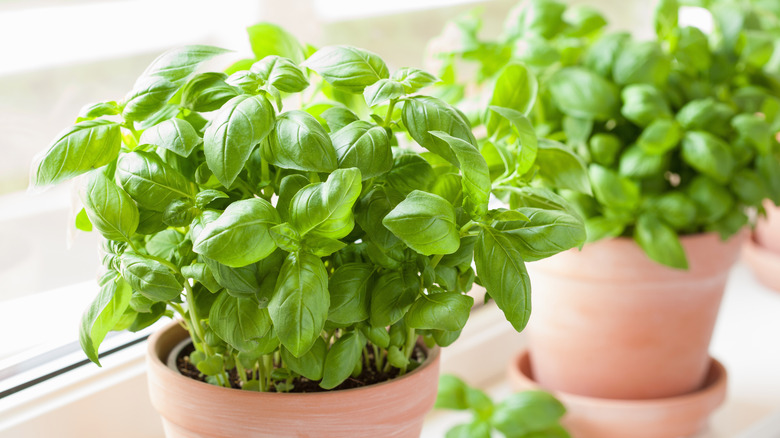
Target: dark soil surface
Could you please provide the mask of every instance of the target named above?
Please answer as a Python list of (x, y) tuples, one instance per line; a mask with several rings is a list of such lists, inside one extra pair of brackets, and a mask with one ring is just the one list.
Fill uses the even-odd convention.
[[(374, 366), (368, 367), (364, 366), (361, 375), (355, 378), (350, 377), (337, 387), (331, 390), (326, 390), (320, 387), (317, 381), (312, 381), (303, 377), (293, 380), (293, 388), (290, 392), (302, 393), (319, 392), (348, 389), (361, 387), (383, 382), (395, 378), (398, 374), (398, 369), (392, 368), (386, 373), (381, 370), (376, 370)], [(189, 361), (189, 356), (194, 350), (194, 346), (190, 343), (180, 352), (177, 358), (177, 366), (181, 374), (196, 380), (206, 382), (206, 376), (200, 373), (196, 367)], [(239, 382), (237, 370), (234, 368), (228, 371), (232, 388), (241, 389)], [(424, 361), (426, 357), (425, 350), (417, 346), (412, 354), (412, 359), (420, 363)], [(369, 349), (370, 355), (370, 364), (374, 364), (373, 352)]]

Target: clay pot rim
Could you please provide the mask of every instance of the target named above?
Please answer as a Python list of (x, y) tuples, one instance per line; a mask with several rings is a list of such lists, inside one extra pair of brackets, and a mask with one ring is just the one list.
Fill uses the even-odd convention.
[[(191, 384), (208, 386), (210, 390), (220, 392), (227, 391), (233, 394), (244, 396), (251, 394), (256, 397), (262, 396), (273, 397), (302, 397), (300, 396), (326, 398), (338, 394), (365, 392), (380, 390), (385, 385), (394, 383), (419, 373), (425, 369), (436, 364), (440, 353), (440, 347), (426, 348), (428, 354), (424, 362), (412, 371), (400, 377), (361, 387), (338, 390), (331, 390), (320, 392), (303, 393), (299, 392), (291, 393), (246, 391), (238, 389), (221, 387), (187, 377), (171, 369), (167, 364), (167, 357), (164, 362), (156, 352), (154, 347), (158, 344), (158, 339), (170, 331), (180, 329), (184, 334), (182, 340), (189, 337), (188, 332), (179, 324), (179, 320), (175, 319), (151, 335), (147, 342), (147, 350), (148, 366), (155, 367), (156, 372), (167, 374), (170, 378)], [(173, 349), (163, 352), (167, 355)]]
[(545, 388), (521, 370), (521, 363), (529, 361), (529, 349), (523, 349), (514, 356), (510, 362), (508, 373), (511, 379), (523, 382), (525, 386), (550, 392), (561, 399), (564, 403), (570, 402), (577, 405), (587, 405), (597, 408), (631, 410), (641, 410), (662, 405), (688, 405), (706, 402), (710, 397), (724, 399), (727, 387), (727, 372), (724, 366), (714, 358), (710, 357), (710, 363), (704, 387), (696, 391), (671, 397), (651, 399), (612, 399), (583, 396), (562, 391), (550, 390)]
[(755, 233), (751, 233), (750, 237), (745, 242), (745, 247), (754, 252), (757, 256), (769, 258), (773, 262), (780, 263), (780, 253), (774, 251), (762, 245), (757, 241)]
[(757, 280), (765, 287), (776, 292), (780, 292), (780, 279), (775, 274), (780, 266), (780, 253), (775, 252), (759, 243), (753, 234), (744, 244), (742, 252), (745, 261), (754, 274)]

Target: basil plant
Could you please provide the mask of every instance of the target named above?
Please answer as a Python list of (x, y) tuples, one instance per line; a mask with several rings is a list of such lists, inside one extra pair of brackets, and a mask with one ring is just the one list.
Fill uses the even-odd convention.
[[(450, 101), (469, 107), (462, 82), (477, 84), (492, 103), (520, 111), (533, 122), (537, 134), (576, 155), (585, 166), (592, 193), (560, 185), (559, 193), (572, 202), (585, 220), (589, 242), (616, 236), (632, 237), (652, 260), (682, 270), (689, 266), (678, 236), (716, 231), (724, 239), (742, 230), (766, 197), (780, 203), (780, 146), (775, 136), (780, 127), (780, 47), (777, 43), (778, 16), (758, 2), (730, 0), (681, 2), (707, 7), (715, 26), (710, 35), (695, 27), (678, 24), (680, 4), (675, 0), (661, 0), (654, 17), (656, 39), (637, 41), (629, 33), (603, 31), (607, 22), (597, 10), (580, 6), (569, 7), (553, 0), (531, 0), (520, 4), (509, 16), (502, 35), (490, 42), (479, 39), (481, 19), (473, 13), (454, 21), (432, 46), (436, 58), (441, 62), (444, 80), (436, 93)], [(492, 112), (471, 112), (472, 121), (494, 130), (499, 120)], [(477, 76), (465, 78), (456, 76), (463, 63), (477, 63)], [(532, 105), (522, 96), (539, 95)], [(518, 204), (510, 194), (510, 206)], [(540, 164), (548, 172), (555, 168)]]
[[(530, 314), (530, 285), (524, 261), (584, 243), (584, 224), (579, 221), (579, 234), (554, 238), (558, 212), (568, 208), (553, 191), (527, 189), (527, 206), (514, 210), (489, 208), (492, 174), (465, 116), (453, 106), (419, 92), (439, 79), (414, 67), (391, 71), (375, 53), (347, 46), (305, 47), (279, 27), (262, 23), (248, 29), (256, 59), (240, 61), (225, 72), (197, 72), (200, 64), (226, 51), (213, 46), (189, 46), (164, 53), (144, 71), (123, 101), (106, 101), (85, 107), (75, 125), (64, 131), (34, 164), (33, 184), (46, 187), (81, 175), (83, 208), (75, 220), (79, 230), (95, 229), (102, 235), (103, 265), (99, 294), (81, 319), (80, 342), (87, 356), (98, 364), (98, 349), (108, 330), (141, 330), (164, 316), (178, 315), (195, 345), (189, 359), (211, 384), (230, 386), (228, 372), (236, 372), (240, 388), (262, 391), (290, 391), (303, 378), (329, 390), (367, 369), (392, 376), (406, 373), (420, 363), (413, 351), (420, 337), (429, 346), (451, 344), (463, 329), (474, 300), (467, 294), (475, 281), (482, 284), (516, 330), (524, 329)], [(496, 115), (507, 117), (502, 136), (514, 139), (513, 110), (495, 107)], [(507, 159), (533, 165), (533, 156), (515, 148)], [(529, 144), (537, 139), (524, 129)]]
[[(469, 385), (454, 375), (444, 374), (440, 379), (435, 408), (471, 412), (471, 421), (456, 425), (446, 432), (445, 438), (490, 438), (494, 436), (502, 436), (508, 438), (570, 438), (569, 433), (559, 424), (566, 411), (564, 405), (549, 393), (538, 390), (528, 390), (512, 394), (497, 404), (483, 391)], [(493, 435), (494, 429), (501, 435)]]

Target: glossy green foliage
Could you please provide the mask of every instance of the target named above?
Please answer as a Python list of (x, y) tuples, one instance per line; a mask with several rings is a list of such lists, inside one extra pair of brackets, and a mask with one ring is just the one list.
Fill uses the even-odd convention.
[[(717, 231), (725, 239), (750, 222), (748, 212), (761, 207), (762, 199), (778, 200), (779, 178), (769, 169), (780, 170), (780, 144), (774, 134), (780, 129), (777, 80), (780, 69), (777, 45), (778, 11), (757, 3), (716, 0), (701, 2), (659, 1), (652, 19), (657, 37), (638, 41), (626, 32), (605, 33), (606, 19), (594, 9), (551, 0), (521, 2), (510, 14), (498, 39), (484, 39), (480, 34), (482, 22), (474, 12), (453, 22), (444, 35), (451, 44), (448, 49), (434, 53), (451, 83), (437, 85), (443, 93), (456, 85), (469, 90), (484, 90), (482, 95), (463, 100), (458, 96), (448, 102), (465, 109), (478, 99), (509, 108), (498, 113), (521, 121), (524, 114), (539, 135), (548, 138), (533, 149), (520, 148), (520, 161), (512, 161), (522, 139), (520, 123), (513, 124), (518, 131), (506, 133), (506, 125), (492, 114), (472, 119), (485, 124), (487, 136), (478, 140), (494, 181), (493, 192), (514, 207), (523, 201), (522, 192), (535, 175), (574, 203), (578, 214), (583, 216), (589, 242), (611, 237), (633, 237), (653, 261), (677, 268), (686, 267), (678, 236)], [(714, 25), (711, 31), (679, 24), (680, 7), (701, 6), (700, 13), (711, 16)], [(470, 71), (478, 71), (467, 83), (457, 82)], [(523, 158), (523, 149), (534, 158), (532, 167)], [(532, 89), (537, 98), (529, 102)], [(499, 92), (512, 86), (512, 93)], [(462, 63), (477, 64), (463, 69)]]
[[(224, 72), (197, 72), (202, 63), (224, 51), (212, 47), (191, 46), (164, 53), (144, 72), (123, 102), (105, 101), (84, 108), (75, 126), (61, 135), (36, 163), (34, 184), (49, 185), (86, 173), (76, 225), (80, 230), (96, 230), (103, 236), (102, 259), (107, 274), (100, 280), (101, 291), (81, 321), (80, 342), (88, 357), (97, 363), (100, 344), (110, 330), (145, 328), (164, 316), (180, 315), (195, 347), (189, 359), (211, 384), (229, 386), (229, 372), (245, 390), (289, 392), (306, 379), (325, 389), (337, 389), (349, 378), (361, 379), (361, 372), (403, 374), (420, 365), (416, 347), (419, 338), (445, 347), (459, 338), (475, 300), (467, 294), (475, 282), (482, 283), (516, 329), (521, 330), (528, 320), (530, 290), (523, 259), (534, 260), (581, 244), (585, 225), (556, 193), (535, 188), (522, 208), (489, 208), (497, 180), (521, 180), (528, 188), (543, 183), (589, 192), (584, 165), (564, 146), (539, 143), (530, 118), (539, 96), (534, 72), (519, 62), (504, 68), (487, 105), (476, 113), (490, 119), (491, 145), (475, 138), (469, 118), (452, 104), (424, 93), (427, 86), (450, 81), (411, 67), (391, 72), (379, 55), (349, 46), (309, 47), (276, 25), (261, 24), (248, 28), (254, 58), (238, 61)], [(598, 24), (597, 16), (585, 14), (577, 18), (580, 33)], [(738, 126), (752, 140), (758, 128), (747, 120)]]
[(489, 438), (493, 430), (500, 432), (503, 436), (517, 438), (569, 438), (569, 434), (559, 423), (566, 412), (565, 407), (549, 393), (541, 391), (526, 391), (512, 394), (499, 403), (494, 403), (486, 393), (479, 389), (470, 386), (454, 375), (444, 375), (440, 376), (439, 387), (435, 408), (468, 411), (473, 415), (471, 421), (451, 428), (444, 437), (449, 438)]

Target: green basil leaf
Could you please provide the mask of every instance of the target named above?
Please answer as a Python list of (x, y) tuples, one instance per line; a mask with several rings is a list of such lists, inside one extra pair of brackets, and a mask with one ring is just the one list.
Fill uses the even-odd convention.
[[(402, 319), (419, 294), (420, 290), (420, 282), (415, 265), (404, 264), (399, 271), (387, 271), (378, 277), (371, 290), (369, 313), (371, 327), (386, 327), (394, 324)], [(392, 340), (391, 344), (396, 345)]]
[(287, 349), (283, 348), (281, 350), (282, 359), (287, 367), (294, 372), (314, 381), (323, 379), (323, 371), (326, 357), (328, 353), (328, 347), (323, 338), (318, 337), (311, 349), (300, 357), (296, 357), (290, 353)]
[(269, 23), (260, 23), (247, 28), (251, 47), (256, 59), (262, 59), (270, 55), (277, 55), (291, 59), (294, 63), (299, 64), (305, 59), (305, 49), (297, 39), (291, 34), (279, 26)]
[(418, 91), (421, 89), (440, 81), (440, 79), (429, 73), (415, 68), (404, 67), (395, 71), (392, 76), (392, 80), (398, 82), (404, 87), (404, 91), (407, 95)]
[(617, 87), (603, 78), (586, 69), (578, 67), (566, 67), (553, 74), (548, 83), (549, 90), (556, 105), (564, 114), (583, 119), (606, 120), (612, 118), (617, 114), (619, 99)]
[(181, 271), (185, 278), (192, 279), (206, 287), (211, 294), (218, 292), (222, 287), (216, 280), (212, 272), (205, 263), (196, 263), (192, 265), (182, 267)]
[(139, 215), (139, 222), (137, 230), (136, 228), (136, 233), (146, 235), (152, 235), (169, 227), (163, 222), (163, 212), (159, 212), (138, 207)]
[(352, 169), (338, 169), (332, 172), (324, 183), (311, 184), (297, 192), (290, 203), (289, 212), (290, 223), (296, 228), (301, 235), (311, 234), (317, 236), (338, 239), (345, 237), (351, 232), (354, 226), (352, 207), (360, 194), (362, 188), (360, 170)]
[[(496, 80), (491, 98), (489, 104), (494, 106), (511, 109), (528, 116), (535, 103), (539, 87), (538, 82), (533, 74), (524, 65), (517, 63), (511, 63), (503, 68)], [(489, 111), (487, 124), (488, 134), (491, 135), (500, 129), (503, 120), (496, 115)]]
[(353, 93), (362, 93), (366, 87), (373, 84), (381, 79), (389, 78), (389, 71), (384, 61), (377, 55), (368, 51), (348, 46), (327, 46), (320, 49), (309, 57), (302, 65), (315, 71), (327, 82), (337, 88)]
[(328, 277), (325, 267), (319, 257), (306, 253), (289, 253), (280, 270), (274, 294), (268, 307), (277, 335), (282, 344), (294, 357), (300, 357), (310, 349), (320, 334), (327, 318), (329, 306)]
[(734, 208), (735, 201), (731, 193), (728, 189), (711, 178), (703, 175), (699, 175), (693, 179), (687, 189), (687, 194), (696, 204), (698, 212), (699, 221), (703, 223), (711, 223), (716, 221), (722, 217), (728, 212)]
[(274, 111), (271, 105), (265, 97), (259, 96), (240, 95), (228, 101), (217, 113), (204, 134), (204, 149), (206, 161), (210, 170), (224, 187), (230, 188), (247, 161), (254, 147), (264, 139), (274, 127)]
[(626, 44), (620, 52), (613, 67), (613, 76), (615, 83), (622, 86), (641, 83), (663, 86), (667, 81), (671, 67), (671, 60), (663, 51), (659, 43), (654, 41), (645, 41)]
[(343, 335), (331, 346), (325, 359), (322, 381), (320, 383), (320, 387), (327, 389), (333, 389), (348, 378), (360, 360), (362, 352), (365, 342), (359, 332), (350, 332)]
[(448, 173), (437, 176), (437, 177), (432, 187), (428, 191), (445, 199), (456, 208), (461, 206), (463, 203), (463, 180), (461, 176), (455, 173)]
[(636, 182), (625, 177), (618, 175), (615, 171), (596, 164), (592, 164), (589, 169), (590, 178), (595, 198), (602, 204), (611, 207), (632, 211), (638, 206), (640, 198), (640, 188)]
[(559, 143), (544, 139), (539, 142), (536, 161), (539, 167), (539, 175), (544, 181), (554, 187), (573, 190), (585, 194), (591, 194), (591, 188), (585, 164), (579, 156), (571, 152), (564, 146)]
[(303, 188), (310, 184), (309, 179), (299, 174), (293, 174), (284, 177), (281, 181), (276, 208), (283, 222), (289, 220), (289, 207), (294, 195)]
[(236, 268), (254, 263), (270, 255), (276, 247), (268, 229), (281, 222), (277, 212), (269, 202), (261, 198), (252, 198), (234, 202), (229, 205), (218, 219), (206, 225), (193, 243), (193, 251), (215, 260), (227, 266)]
[(400, 244), (400, 240), (382, 224), (382, 220), (403, 198), (396, 199), (390, 195), (385, 187), (378, 186), (374, 188), (362, 197), (358, 202), (355, 209), (355, 219), (358, 224), (366, 233), (370, 238), (371, 242), (375, 243), (378, 247), (384, 250), (394, 247)]
[(383, 128), (364, 121), (354, 121), (331, 135), (331, 139), (337, 155), (339, 168), (347, 168), (354, 167), (359, 168), (363, 181), (383, 174), (391, 169), (393, 162), (391, 146), (387, 131)]
[(146, 247), (147, 251), (150, 255), (168, 260), (173, 260), (174, 256), (178, 254), (179, 246), (185, 239), (183, 234), (176, 230), (170, 229), (158, 233), (151, 237), (146, 243)]
[(682, 142), (682, 157), (685, 162), (695, 169), (719, 182), (724, 183), (729, 181), (734, 171), (735, 165), (734, 157), (731, 153), (729, 145), (719, 138), (707, 132), (701, 131), (688, 131), (684, 136)]
[(626, 221), (621, 218), (617, 218), (601, 216), (597, 216), (585, 219), (585, 224), (587, 239), (587, 243), (595, 242), (603, 239), (621, 236), (626, 226)]
[(621, 114), (635, 124), (641, 127), (646, 127), (656, 120), (671, 117), (671, 111), (667, 102), (660, 90), (651, 85), (645, 84), (638, 84), (625, 87), (622, 92), (623, 106), (621, 109)]
[(194, 194), (191, 183), (185, 177), (163, 162), (159, 155), (153, 152), (137, 151), (125, 154), (120, 158), (117, 167), (117, 176), (122, 187), (141, 207), (155, 211), (164, 211), (168, 204), (179, 198), (191, 198)]
[(180, 119), (169, 119), (158, 124), (144, 131), (139, 141), (140, 144), (150, 144), (164, 148), (173, 152), (183, 157), (188, 157), (192, 152), (202, 141), (195, 129), (187, 121)]
[(269, 138), (269, 142), (263, 145), (263, 156), (269, 163), (282, 168), (311, 172), (330, 172), (337, 168), (337, 155), (330, 138), (325, 130), (315, 118), (306, 112), (298, 110), (294, 110), (279, 115)]
[(516, 170), (519, 175), (523, 175), (532, 168), (537, 156), (538, 150), (538, 141), (536, 133), (530, 121), (520, 112), (507, 108), (491, 106), (490, 110), (500, 115), (508, 120), (513, 126), (515, 133), (519, 139), (520, 147), (517, 157), (517, 166)]
[(183, 107), (196, 112), (208, 112), (216, 110), (223, 106), (229, 100), (237, 96), (240, 92), (234, 87), (229, 85), (224, 81), (228, 78), (224, 73), (216, 72), (207, 72), (196, 75), (186, 83), (182, 90), (181, 103)]
[(524, 207), (518, 209), (517, 213), (526, 216), (526, 220), (517, 220), (498, 223), (495, 228), (511, 240), (515, 249), (519, 251), (526, 262), (539, 260), (584, 244), (586, 240), (586, 233), (582, 219), (574, 216), (564, 211)]
[(441, 131), (472, 144), (478, 144), (471, 131), (467, 118), (455, 108), (436, 98), (425, 96), (416, 96), (405, 100), (402, 112), (402, 120), (412, 138), (420, 145), (426, 149), (446, 159), (457, 167), (459, 164), (456, 157), (446, 142), (430, 134), (431, 131)]
[(731, 133), (731, 119), (736, 115), (729, 105), (721, 102), (718, 102), (711, 98), (693, 100), (688, 103), (677, 112), (676, 119), (685, 130), (690, 131), (700, 130), (707, 131), (719, 136), (724, 137)]
[(272, 325), (268, 310), (260, 307), (254, 298), (239, 298), (232, 296), (226, 292), (222, 292), (213, 304), (209, 313), (209, 325), (220, 338), (236, 349), (242, 352), (250, 352), (258, 346), (256, 339), (266, 336), (269, 332)]
[(745, 139), (757, 150), (759, 154), (765, 155), (770, 153), (772, 136), (771, 131), (771, 126), (765, 120), (754, 114), (739, 114), (731, 120), (732, 127), (738, 132), (739, 136)]
[(355, 113), (348, 109), (343, 107), (334, 106), (323, 111), (320, 115), (326, 122), (331, 133), (334, 133), (353, 122), (358, 121), (359, 117)]
[(611, 77), (615, 62), (625, 45), (630, 42), (631, 38), (630, 34), (626, 32), (615, 32), (603, 36), (597, 39), (589, 48), (585, 55), (584, 64), (591, 71), (604, 78)]
[(680, 126), (676, 121), (667, 119), (658, 119), (650, 123), (640, 135), (637, 141), (638, 146), (646, 153), (654, 155), (661, 155), (675, 148), (679, 143), (682, 137), (683, 132)]
[(773, 200), (776, 204), (780, 204), (780, 161), (774, 156), (768, 155), (757, 156), (755, 163), (757, 171), (769, 193), (769, 198)]
[(443, 292), (445, 293), (430, 294), (419, 297), (410, 308), (405, 318), (407, 327), (421, 329), (436, 329), (454, 331), (461, 330), (465, 325), (474, 301), (472, 297), (455, 292)]
[(302, 242), (302, 249), (311, 253), (319, 257), (326, 257), (345, 248), (347, 244), (339, 240), (325, 237), (313, 236), (309, 236)]
[(119, 124), (105, 120), (93, 120), (80, 122), (60, 134), (44, 154), (33, 163), (33, 174), (32, 181), (37, 186), (43, 186), (58, 183), (110, 163), (115, 160), (118, 155), (121, 144), (121, 137)]
[(399, 153), (394, 159), (392, 169), (385, 174), (385, 179), (392, 188), (405, 195), (415, 190), (428, 190), (435, 182), (436, 176), (432, 167), (426, 160), (417, 154)]
[(563, 30), (565, 26), (563, 19), (563, 15), (566, 9), (565, 5), (556, 1), (544, 0), (537, 0), (520, 4), (516, 10), (509, 13), (510, 20), (507, 24), (509, 36), (540, 36), (546, 39), (550, 39)]
[(170, 301), (175, 299), (179, 296), (183, 289), (182, 285), (168, 268), (159, 262), (131, 251), (125, 251), (120, 257), (120, 265), (122, 277), (129, 283), (133, 290), (154, 301)]
[(117, 115), (121, 113), (121, 109), (116, 101), (105, 101), (86, 105), (79, 111), (79, 118), (82, 119), (90, 119), (89, 120), (105, 116)]
[(436, 195), (416, 190), (408, 195), (405, 200), (398, 204), (382, 221), (387, 228), (413, 250), (424, 255), (441, 254), (450, 254), (457, 250), (460, 242), (454, 208), (444, 199)]
[(656, 7), (654, 13), (654, 24), (656, 35), (661, 39), (667, 38), (677, 28), (678, 24), (679, 4), (677, 0), (661, 0)]
[(106, 239), (119, 241), (130, 242), (132, 237), (139, 225), (139, 212), (132, 198), (123, 190), (101, 172), (93, 172), (88, 181), (82, 199), (88, 218), (93, 225)]
[(182, 85), (186, 80), (197, 68), (202, 63), (218, 55), (229, 52), (227, 50), (216, 47), (203, 45), (190, 45), (179, 48), (172, 49), (167, 51), (155, 59), (142, 74), (140, 78), (149, 77), (159, 77), (164, 78), (178, 85)]
[(491, 182), (488, 165), (484, 158), (472, 144), (439, 131), (432, 131), (431, 134), (447, 143), (458, 159), (463, 176), (462, 180), (463, 188), (465, 209), (472, 218), (481, 218), (487, 213)]
[(474, 249), (474, 258), (479, 278), (487, 292), (504, 314), (507, 319), (518, 332), (522, 331), (527, 324), (530, 317), (531, 307), (531, 301), (530, 297), (531, 289), (530, 280), (521, 253), (503, 233), (497, 230), (485, 227), (480, 231)]
[(203, 208), (207, 206), (212, 202), (217, 199), (228, 199), (229, 197), (226, 193), (216, 190), (211, 189), (207, 189), (198, 193), (195, 197), (195, 205), (199, 207), (199, 208)]
[(370, 86), (367, 86), (363, 92), (364, 98), (369, 108), (392, 99), (397, 99), (405, 94), (404, 87), (402, 84), (390, 79), (381, 79)]
[(369, 319), (369, 297), (368, 293), (371, 287), (374, 269), (370, 264), (362, 263), (347, 263), (337, 268), (329, 279), (330, 305), (328, 320), (340, 324), (352, 324)]
[(252, 264), (238, 268), (231, 268), (207, 257), (202, 257), (205, 263), (211, 272), (215, 280), (219, 285), (227, 290), (231, 295), (239, 297), (254, 296), (261, 291), (261, 286), (258, 280), (258, 265)]
[(638, 179), (656, 176), (662, 176), (667, 170), (669, 166), (669, 155), (649, 154), (640, 145), (633, 145), (626, 149), (621, 156), (619, 166), (619, 173), (624, 176)]
[(673, 55), (677, 61), (678, 65), (695, 73), (708, 71), (712, 65), (712, 56), (707, 35), (698, 28), (690, 26), (687, 26), (675, 29), (673, 42), (676, 42), (671, 49)]
[(142, 121), (149, 118), (163, 109), (169, 101), (176, 93), (180, 86), (175, 83), (170, 81), (164, 77), (156, 76), (141, 76), (136, 82), (131, 92), (126, 96), (122, 114), (123, 118), (127, 120)]
[(763, 200), (769, 196), (769, 195), (760, 176), (753, 169), (743, 169), (736, 172), (731, 183), (734, 192), (737, 196), (745, 205), (756, 206), (760, 205)]
[(573, 6), (564, 14), (564, 18), (571, 28), (567, 30), (566, 35), (574, 37), (581, 37), (590, 35), (601, 29), (607, 25), (607, 21), (599, 11), (587, 6)]
[(93, 226), (88, 217), (85, 209), (83, 207), (77, 214), (75, 220), (75, 227), (79, 230), (87, 232), (91, 232), (93, 227)]
[(390, 346), (390, 337), (388, 332), (385, 327), (375, 327), (364, 325), (360, 326), (361, 331), (368, 339), (371, 343), (381, 348), (386, 349)]
[(523, 436), (555, 427), (566, 411), (564, 406), (550, 394), (542, 391), (524, 391), (509, 396), (496, 406), (491, 421), (496, 429), (509, 436)]
[(453, 427), (446, 432), (445, 438), (490, 438), (491, 436), (492, 425), (486, 421), (480, 420), (473, 420), (472, 422), (464, 424), (460, 424)]
[(295, 252), (301, 250), (301, 237), (295, 229), (287, 223), (283, 223), (278, 225), (274, 226), (269, 229), (270, 234), (277, 247), (287, 252)]
[(614, 163), (622, 147), (620, 138), (612, 134), (597, 133), (592, 136), (589, 141), (589, 149), (593, 162), (608, 167)]
[(287, 93), (294, 93), (299, 92), (308, 87), (309, 83), (305, 75), (301, 69), (289, 59), (274, 55), (270, 55), (253, 64), (250, 70), (266, 82), (280, 91)]
[(90, 360), (100, 366), (98, 351), (100, 345), (109, 331), (115, 327), (128, 307), (132, 293), (131, 286), (120, 277), (116, 271), (109, 271), (99, 279), (100, 291), (86, 310), (81, 319), (81, 324), (79, 328), (79, 341), (82, 349)]
[(662, 220), (676, 229), (684, 229), (693, 226), (695, 223), (697, 212), (696, 204), (685, 193), (678, 191), (674, 191), (665, 193), (656, 197), (647, 199), (647, 209)]
[(637, 220), (634, 231), (634, 238), (640, 246), (651, 259), (662, 264), (679, 269), (688, 269), (688, 264), (684, 250), (675, 231), (670, 227), (662, 222), (656, 216), (649, 214), (641, 214)]

